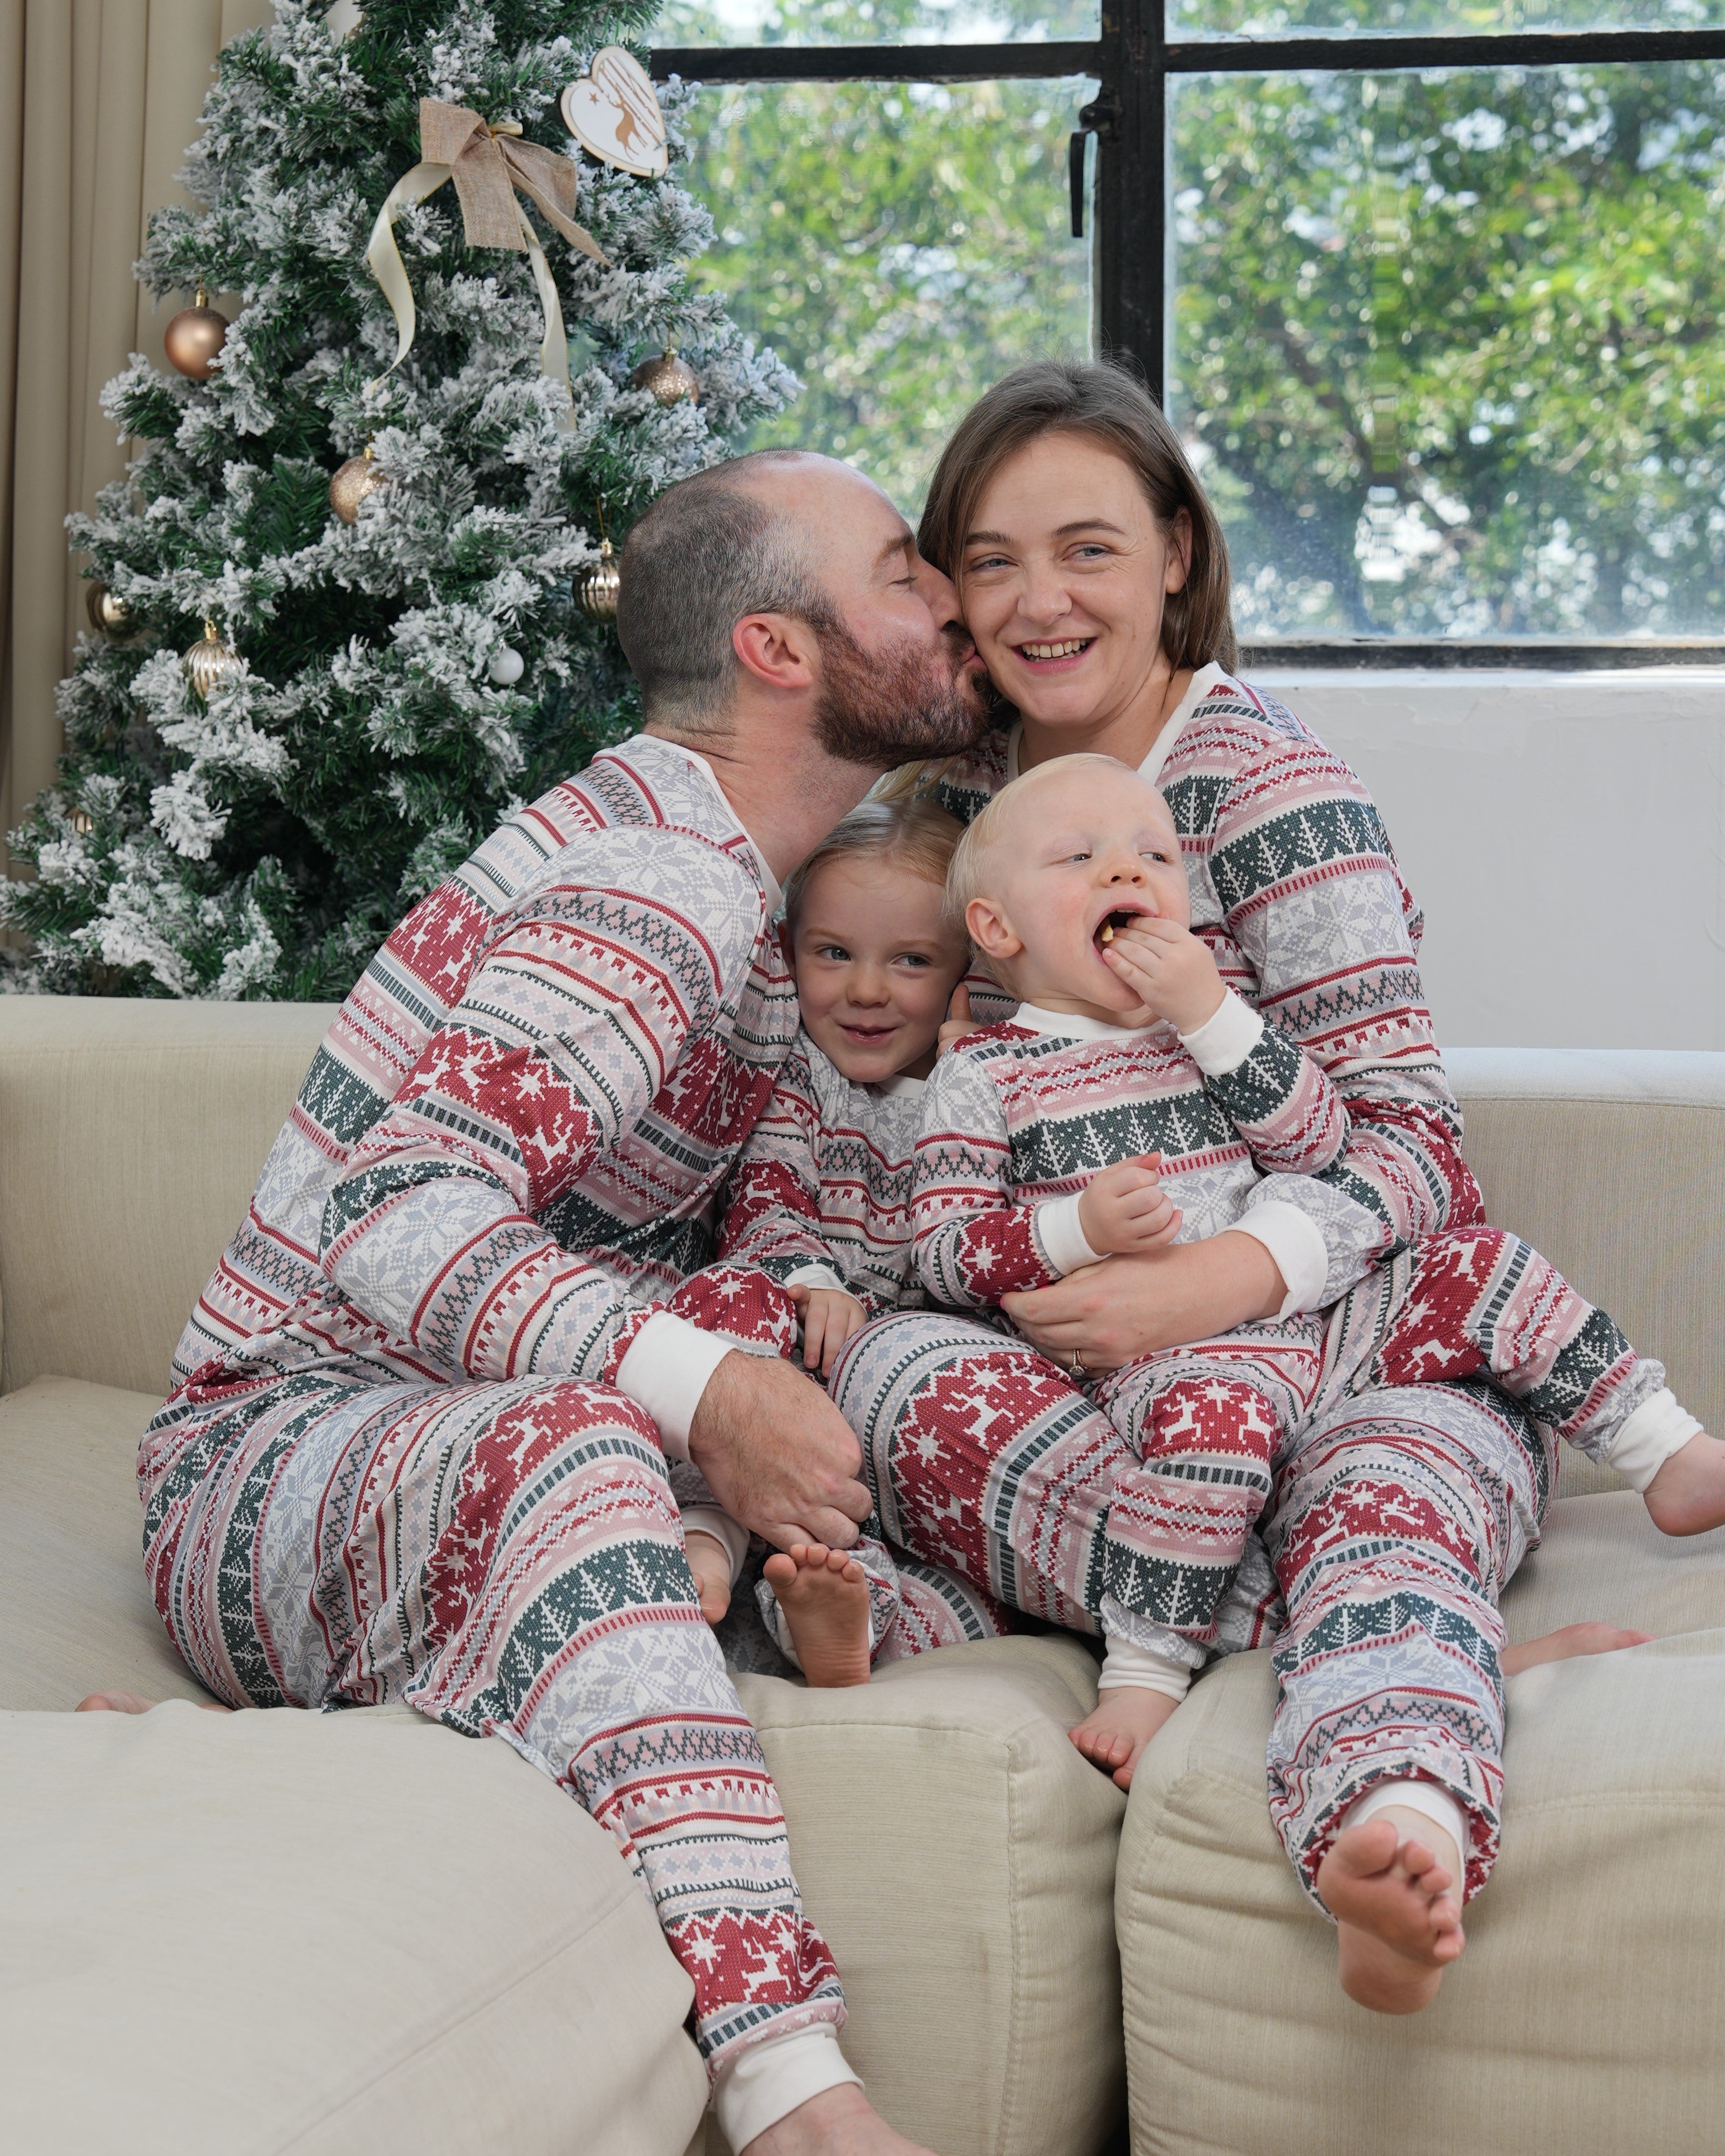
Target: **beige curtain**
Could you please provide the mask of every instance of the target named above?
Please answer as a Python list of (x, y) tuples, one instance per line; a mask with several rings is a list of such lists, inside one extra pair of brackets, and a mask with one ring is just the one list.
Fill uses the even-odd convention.
[(0, 834), (54, 775), (61, 743), (52, 691), (69, 667), (75, 629), (85, 623), (83, 586), (66, 552), (62, 519), (74, 506), (93, 511), (97, 488), (122, 474), (126, 456), (97, 401), (100, 388), (136, 349), (162, 362), (162, 332), (174, 302), (157, 306), (131, 276), (151, 210), (181, 196), (172, 179), (195, 133), (213, 64), (223, 42), (270, 17), (271, 0), (0, 0)]

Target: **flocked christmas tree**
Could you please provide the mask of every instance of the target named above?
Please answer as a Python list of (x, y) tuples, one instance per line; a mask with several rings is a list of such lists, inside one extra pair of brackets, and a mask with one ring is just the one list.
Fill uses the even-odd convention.
[[(783, 405), (795, 382), (686, 282), (683, 265), (711, 239), (708, 214), (675, 183), (601, 163), (572, 142), (559, 101), (604, 45), (640, 37), (655, 0), (366, 0), (362, 9), (279, 0), (276, 23), (227, 47), (182, 180), (205, 210), (158, 213), (137, 275), (157, 296), (234, 294), (240, 301), (205, 382), (135, 360), (105, 391), (104, 408), (136, 446), (130, 476), (69, 525), (117, 632), (80, 638), (75, 670), (59, 692), (68, 747), (60, 778), (12, 838), (34, 877), (0, 887), (0, 917), (31, 940), (0, 984), (41, 991), (314, 998), (342, 994), (391, 925), (521, 798), (530, 798), (634, 722), (631, 686), (612, 631), (574, 604), (571, 583), (597, 562), (603, 515), (614, 540), (665, 484), (721, 456), (736, 431)], [(379, 209), (403, 176), (473, 124), (435, 115), (443, 140), (421, 146), (421, 99), (480, 116), (464, 179), (402, 208), (392, 229), (417, 317), (411, 350), (398, 367), (398, 321), (366, 258)], [(570, 341), (567, 391), (529, 253), (465, 241), (499, 225), (505, 203), (536, 233)], [(664, 347), (693, 365), (700, 399), (663, 404), (629, 377)], [(350, 526), (331, 507), (331, 477), (371, 444), (372, 485)], [(183, 655), (208, 621), (220, 650), (206, 696)], [(652, 162), (652, 113), (619, 124), (632, 161)], [(577, 88), (572, 118), (604, 113), (604, 86)], [(681, 151), (675, 90), (662, 93), (671, 160)], [(604, 259), (563, 235), (572, 224)]]

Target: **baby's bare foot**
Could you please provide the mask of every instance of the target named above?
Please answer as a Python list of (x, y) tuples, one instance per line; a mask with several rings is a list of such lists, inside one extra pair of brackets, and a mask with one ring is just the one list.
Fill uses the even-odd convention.
[[(74, 1712), (114, 1712), (136, 1715), (148, 1712), (162, 1702), (146, 1700), (126, 1691), (110, 1691), (90, 1694), (78, 1703)], [(234, 1710), (218, 1702), (205, 1701), (198, 1703), (206, 1711), (229, 1713)]]
[(1339, 1979), (1348, 1997), (1376, 2011), (1402, 2015), (1420, 2010), (1436, 1995), (1445, 1969), (1462, 1953), (1466, 1941), (1451, 1874), (1422, 1837), (1448, 1842), (1448, 1837), (1420, 1815), (1391, 1806), (1340, 1835), (1323, 1859), (1317, 1878), (1319, 1894), (1338, 1923)]
[(803, 1672), (810, 1687), (831, 1688), (868, 1683), (870, 1676), (869, 1599), (866, 1577), (860, 1562), (844, 1553), (815, 1543), (793, 1546), (788, 1554), (778, 1553), (768, 1559), (763, 1572), (783, 1610)]
[(1686, 1537), (1725, 1525), (1725, 1442), (1699, 1432), (1663, 1463), (1643, 1497), (1653, 1522), (1666, 1535)]
[(1068, 1733), (1081, 1753), (1112, 1778), (1121, 1789), (1129, 1789), (1137, 1764), (1146, 1748), (1174, 1712), (1178, 1702), (1166, 1695), (1139, 1686), (1112, 1686), (1101, 1691), (1096, 1709)]
[(692, 1527), (685, 1535), (686, 1554), (702, 1614), (710, 1625), (717, 1625), (727, 1614), (731, 1599), (731, 1553), (713, 1536)]
[(1510, 1676), (1537, 1665), (1565, 1659), (1612, 1652), (1649, 1642), (1655, 1635), (1594, 1621), (1584, 1621), (1571, 1625), (1540, 1637), (1506, 1649), (1500, 1661), (1504, 1676)]

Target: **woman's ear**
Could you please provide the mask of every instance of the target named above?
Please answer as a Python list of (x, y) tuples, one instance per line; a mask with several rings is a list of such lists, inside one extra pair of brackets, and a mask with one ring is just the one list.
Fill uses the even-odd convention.
[(1189, 512), (1183, 507), (1178, 511), (1168, 535), (1168, 556), (1165, 570), (1164, 590), (1168, 594), (1183, 589), (1189, 574), (1193, 545), (1193, 526)]
[(1024, 944), (1013, 931), (1000, 902), (987, 897), (971, 900), (965, 911), (966, 927), (974, 946), (988, 958), (1011, 960), (1023, 951)]

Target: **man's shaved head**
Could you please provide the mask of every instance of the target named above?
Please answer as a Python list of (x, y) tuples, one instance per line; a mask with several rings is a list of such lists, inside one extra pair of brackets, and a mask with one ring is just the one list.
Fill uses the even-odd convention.
[(730, 704), (737, 665), (731, 639), (736, 623), (751, 613), (778, 613), (805, 622), (820, 635), (835, 626), (837, 613), (819, 578), (819, 539), (794, 507), (798, 478), (819, 476), (806, 468), (824, 466), (856, 477), (833, 460), (793, 450), (765, 450), (727, 461), (672, 485), (633, 526), (624, 550), (617, 628), (621, 644), (640, 685), (645, 717), (684, 735), (720, 730)]

